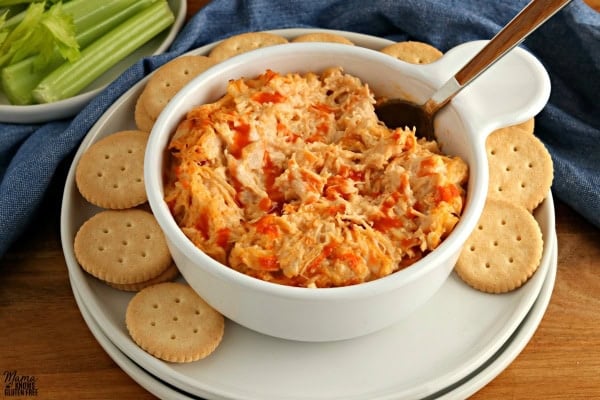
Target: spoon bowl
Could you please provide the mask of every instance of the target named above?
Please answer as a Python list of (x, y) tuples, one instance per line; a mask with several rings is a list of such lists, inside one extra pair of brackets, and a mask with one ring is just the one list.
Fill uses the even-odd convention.
[(459, 92), (470, 84), (486, 70), (519, 44), (530, 34), (571, 1), (572, 0), (533, 0), (469, 61), (425, 102), (423, 104), (396, 98), (380, 102), (376, 107), (376, 112), (380, 120), (390, 128), (402, 127), (415, 128), (418, 136), (431, 140), (436, 138), (433, 120), (439, 110), (448, 104)]
[(433, 116), (427, 112), (424, 105), (420, 105), (404, 99), (396, 98), (380, 102), (382, 103), (376, 105), (376, 112), (379, 119), (391, 128), (403, 127), (414, 128), (416, 133), (419, 137), (423, 137), (429, 140), (434, 140)]

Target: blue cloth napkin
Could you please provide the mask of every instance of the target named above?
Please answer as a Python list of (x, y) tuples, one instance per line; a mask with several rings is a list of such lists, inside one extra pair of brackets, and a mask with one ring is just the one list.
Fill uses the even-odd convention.
[[(417, 40), (430, 43), (444, 51), (466, 41), (491, 38), (526, 4), (526, 0), (501, 1), (493, 0), (248, 0), (214, 0), (191, 19), (180, 33), (167, 53), (141, 60), (130, 68), (72, 119), (36, 125), (0, 124), (0, 258), (33, 220), (61, 163), (69, 160), (92, 125), (117, 98), (143, 77), (172, 58), (192, 49), (237, 33), (282, 28), (314, 27), (352, 31), (374, 35), (394, 40)], [(600, 82), (600, 16), (580, 0), (575, 0), (527, 39), (523, 45), (541, 60), (551, 75), (552, 93), (549, 103), (536, 119), (536, 134), (544, 141), (553, 158), (555, 171), (553, 194), (568, 204), (593, 224), (600, 227)]]

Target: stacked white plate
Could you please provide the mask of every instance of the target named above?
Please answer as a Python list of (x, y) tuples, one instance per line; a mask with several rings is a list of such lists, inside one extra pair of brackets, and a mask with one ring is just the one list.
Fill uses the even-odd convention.
[[(85, 273), (78, 264), (73, 253), (73, 238), (81, 224), (99, 210), (85, 201), (79, 194), (74, 181), (74, 169), (81, 154), (95, 141), (119, 130), (135, 128), (133, 115), (135, 102), (144, 85), (143, 81), (131, 89), (112, 105), (87, 135), (74, 159), (65, 187), (61, 219), (61, 233), (64, 253), (75, 298), (83, 316), (91, 331), (110, 357), (139, 384), (158, 397), (169, 399), (306, 399), (386, 399), (465, 398), (483, 387), (509, 365), (530, 340), (545, 312), (553, 290), (557, 265), (557, 251), (553, 202), (551, 193), (534, 214), (542, 230), (544, 241), (543, 258), (535, 275), (520, 289), (506, 294), (494, 295), (479, 292), (469, 287), (453, 274), (433, 298), (409, 317), (382, 331), (358, 339), (324, 343), (307, 343), (282, 340), (262, 335), (228, 321), (222, 343), (213, 354), (203, 360), (186, 364), (166, 363), (141, 350), (129, 337), (125, 324), (125, 310), (133, 294), (114, 289)], [(378, 50), (391, 42), (383, 39), (348, 32), (330, 31), (347, 37), (358, 45)], [(291, 29), (272, 31), (290, 38), (313, 30)], [(206, 46), (191, 52), (204, 55), (212, 46)]]

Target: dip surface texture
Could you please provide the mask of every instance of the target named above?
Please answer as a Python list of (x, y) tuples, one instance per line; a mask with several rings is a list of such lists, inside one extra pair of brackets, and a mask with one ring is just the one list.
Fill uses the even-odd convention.
[(390, 130), (378, 121), (374, 108), (375, 99), (368, 86), (336, 67), (320, 73), (282, 74), (269, 70), (257, 77), (229, 81), (226, 95), (214, 103), (199, 106), (191, 110), (179, 125), (168, 147), (170, 158), (165, 177), (165, 199), (178, 225), (195, 245), (214, 259), (238, 271), (266, 281), (301, 287), (333, 287), (357, 284), (383, 277), (412, 264), (437, 247), (458, 222), (463, 206), (468, 169), (463, 160), (441, 154), (436, 143), (417, 139), (412, 129)]

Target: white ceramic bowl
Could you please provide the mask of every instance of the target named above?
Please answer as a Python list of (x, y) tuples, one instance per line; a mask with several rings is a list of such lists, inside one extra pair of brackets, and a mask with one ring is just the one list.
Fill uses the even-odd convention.
[(305, 341), (328, 341), (358, 337), (384, 328), (406, 316), (424, 303), (440, 288), (451, 272), (462, 247), (478, 220), (486, 198), (488, 178), (487, 160), (484, 145), (486, 136), (494, 129), (529, 119), (541, 111), (549, 96), (549, 79), (542, 65), (522, 48), (515, 49), (456, 97), (436, 118), (436, 131), (444, 152), (460, 156), (468, 162), (470, 169), (467, 200), (461, 220), (450, 235), (438, 248), (410, 267), (378, 280), (347, 287), (320, 289), (290, 287), (266, 282), (245, 275), (215, 261), (193, 245), (180, 230), (163, 199), (162, 174), (166, 146), (173, 131), (189, 109), (197, 105), (213, 101), (222, 96), (229, 79), (256, 76), (269, 68), (282, 73), (316, 71), (333, 66), (342, 66), (345, 72), (358, 76), (371, 87), (378, 96), (403, 97), (422, 102), (441, 85), (483, 46), (484, 42), (470, 42), (451, 50), (438, 62), (427, 65), (410, 65), (376, 51), (354, 46), (325, 43), (293, 43), (264, 48), (240, 55), (215, 66), (193, 80), (174, 97), (159, 117), (150, 136), (145, 159), (145, 182), (151, 207), (166, 236), (174, 259), (186, 281), (209, 303), (229, 319), (256, 331), (281, 338)]
[(187, 2), (183, 0), (169, 0), (168, 2), (175, 16), (175, 20), (171, 27), (158, 35), (130, 54), (98, 78), (79, 94), (70, 98), (51, 103), (27, 105), (12, 105), (0, 89), (0, 122), (7, 123), (21, 123), (25, 124), (40, 123), (71, 117), (75, 115), (82, 109), (109, 84), (128, 68), (143, 57), (160, 54), (166, 51), (173, 41), (184, 23), (187, 9)]

